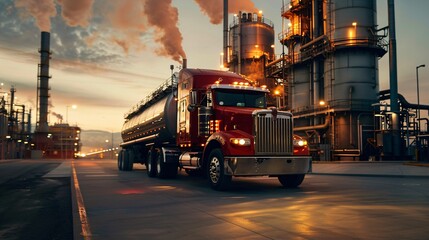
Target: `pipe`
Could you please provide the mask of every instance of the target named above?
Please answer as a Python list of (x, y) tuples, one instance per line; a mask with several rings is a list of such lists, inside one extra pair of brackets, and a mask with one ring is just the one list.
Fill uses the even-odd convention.
[(30, 108), (28, 113), (27, 124), (27, 133), (29, 133), (30, 135), (31, 131), (31, 113), (32, 109)]
[[(237, 74), (241, 74), (241, 60), (242, 42), (241, 34), (242, 26), (242, 20), (241, 20), (239, 21), (238, 22), (238, 36), (237, 34), (238, 40), (238, 49), (237, 53), (238, 55), (237, 57), (238, 59)], [(240, 14), (241, 16), (241, 11)]]
[(397, 70), (397, 62), (396, 39), (395, 14), (394, 6), (394, 0), (388, 0), (388, 13), (389, 35), (389, 52), (390, 86), (390, 98), (391, 110), (394, 114), (392, 117), (392, 133), (393, 153), (393, 157), (398, 157), (402, 155), (401, 139), (400, 130), (400, 123), (399, 116), (395, 116), (399, 113), (398, 93)]
[(11, 95), (10, 100), (10, 109), (9, 113), (10, 121), (12, 125), (11, 129), (13, 129), (13, 120), (12, 120), (14, 111), (13, 107), (14, 105), (15, 93), (16, 91), (13, 85), (10, 90)]
[[(429, 110), (429, 105), (421, 105), (410, 103), (408, 102), (402, 94), (398, 94), (398, 100), (404, 108), (420, 109)], [(390, 99), (390, 90), (383, 90), (379, 92), (379, 99), (380, 101)]]
[(296, 127), (295, 126), (294, 131), (298, 132), (302, 131), (313, 130), (324, 129), (328, 127), (329, 125), (329, 123), (330, 115), (328, 114), (325, 119), (325, 123), (323, 124), (310, 126)]
[(315, 45), (313, 44), (323, 39), (328, 42), (329, 40), (326, 35), (320, 35), (322, 36), (317, 36), (319, 37), (315, 38), (309, 42), (301, 46), (301, 49), (304, 49), (310, 46)]
[(312, 37), (313, 39), (318, 37), (320, 34), (319, 35), (320, 30), (319, 21), (319, 11), (318, 13), (319, 7), (319, 0), (313, 0), (312, 6), (313, 6), (312, 10), (313, 18), (313, 22)]
[[(353, 113), (354, 112), (350, 111), (349, 116), (349, 144), (352, 145), (353, 145), (353, 135), (352, 122), (353, 124), (352, 115)], [(353, 91), (354, 89), (352, 85), (350, 88), (349, 86), (349, 93), (350, 105), (350, 109), (353, 109), (352, 101), (353, 99)]]
[(228, 0), (224, 0), (224, 9), (223, 13), (224, 17), (224, 20), (223, 25), (224, 23), (223, 30), (223, 53), (224, 51), (223, 59), (224, 67), (227, 67), (228, 61)]

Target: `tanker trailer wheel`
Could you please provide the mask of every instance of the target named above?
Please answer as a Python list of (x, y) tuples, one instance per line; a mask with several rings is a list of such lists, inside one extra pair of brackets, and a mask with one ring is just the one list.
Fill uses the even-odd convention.
[(134, 156), (134, 152), (131, 150), (126, 150), (124, 154), (123, 155), (123, 170), (126, 171), (131, 171), (133, 170)]
[(124, 151), (122, 148), (119, 152), (117, 161), (118, 167), (118, 168), (121, 172), (123, 169), (123, 159)]
[(156, 172), (158, 177), (161, 178), (167, 178), (168, 176), (168, 166), (164, 161), (164, 157), (162, 151), (159, 149), (157, 149), (156, 164)]
[(224, 158), (222, 153), (220, 149), (213, 149), (209, 155), (209, 157), (207, 167), (207, 174), (209, 183), (212, 188), (216, 190), (223, 190), (227, 189), (230, 185), (231, 184), (232, 176), (228, 175), (225, 175), (224, 170)]
[(295, 188), (299, 186), (303, 181), (305, 176), (305, 174), (297, 174), (293, 175), (284, 175), (278, 176), (278, 179), (279, 181), (284, 187), (289, 188)]
[(156, 159), (154, 159), (156, 152), (152, 151), (154, 150), (149, 150), (147, 155), (146, 166), (148, 176), (152, 178), (157, 176), (156, 169)]

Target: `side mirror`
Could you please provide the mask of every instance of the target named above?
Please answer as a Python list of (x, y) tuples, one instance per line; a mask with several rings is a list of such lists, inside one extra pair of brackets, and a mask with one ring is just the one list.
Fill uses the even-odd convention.
[(197, 107), (197, 91), (193, 90), (191, 90), (190, 93), (190, 103), (187, 108), (190, 112), (194, 111)]
[(187, 108), (188, 111), (191, 112), (195, 111), (196, 107), (197, 106), (189, 104)]

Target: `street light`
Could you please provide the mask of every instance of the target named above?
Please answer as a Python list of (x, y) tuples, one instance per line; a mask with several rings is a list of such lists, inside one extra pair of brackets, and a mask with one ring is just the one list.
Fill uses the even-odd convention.
[[(420, 107), (419, 90), (419, 80), (418, 69), (426, 66), (424, 65), (426, 64), (423, 64), (416, 67), (416, 73), (417, 89), (417, 109), (418, 107), (417, 114), (417, 119), (419, 122), (420, 116)], [(418, 129), (420, 132), (420, 126), (418, 123)]]
[(416, 160), (419, 161), (420, 159), (420, 142), (418, 134), (420, 133), (420, 107), (419, 90), (419, 84), (418, 69), (422, 67), (425, 67), (425, 64), (423, 64), (416, 67), (416, 73), (417, 91), (417, 120), (418, 122), (417, 127), (418, 133), (417, 131), (416, 142)]
[(77, 107), (77, 105), (73, 105), (69, 106), (67, 104), (66, 109), (66, 123), (68, 123), (68, 108), (71, 107), (72, 109), (76, 109)]

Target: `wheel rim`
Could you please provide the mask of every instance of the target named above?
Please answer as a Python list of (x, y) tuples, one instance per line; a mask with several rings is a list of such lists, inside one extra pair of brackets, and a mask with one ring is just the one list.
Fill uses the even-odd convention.
[(216, 184), (217, 183), (218, 183), (220, 176), (220, 162), (218, 158), (217, 157), (213, 157), (210, 162), (209, 175), (212, 182)]
[(150, 172), (152, 171), (152, 166), (151, 155), (149, 152), (147, 162), (147, 171)]
[(161, 173), (161, 160), (162, 159), (158, 158), (157, 163), (157, 172), (160, 173)]
[(123, 156), (122, 149), (119, 153), (118, 158), (118, 169), (122, 170), (121, 169), (121, 166), (122, 154)]
[(152, 165), (150, 161), (148, 161), (147, 166), (147, 171), (150, 172), (152, 171)]

